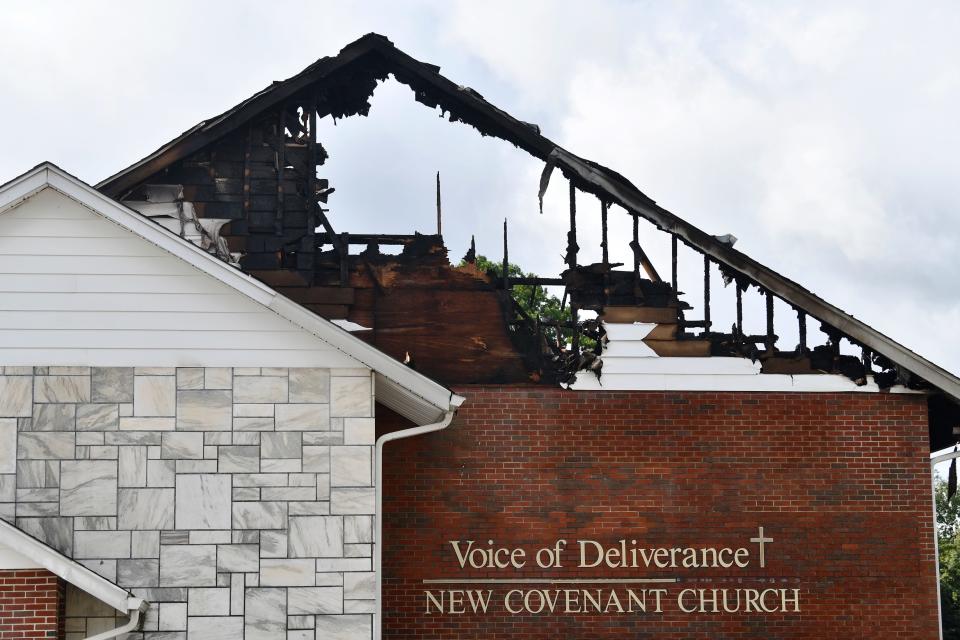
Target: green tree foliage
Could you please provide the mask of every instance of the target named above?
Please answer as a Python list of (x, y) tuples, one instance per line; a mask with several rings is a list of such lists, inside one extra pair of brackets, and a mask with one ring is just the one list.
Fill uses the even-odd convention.
[(940, 570), (941, 605), (943, 622), (943, 636), (945, 640), (960, 640), (960, 497), (955, 495), (952, 500), (947, 500), (947, 483), (937, 478), (934, 492), (936, 504), (936, 527), (938, 539)]
[[(551, 294), (540, 285), (513, 285), (512, 290), (512, 297), (530, 318), (538, 318), (561, 322), (569, 322), (571, 318), (569, 306), (565, 306), (561, 311), (561, 300), (556, 296)], [(476, 266), (482, 272), (493, 274), (497, 278), (503, 278), (503, 271), (502, 262), (494, 262), (482, 255), (476, 257)], [(508, 276), (517, 278), (524, 277), (538, 277), (533, 273), (525, 273), (519, 265), (508, 263)]]

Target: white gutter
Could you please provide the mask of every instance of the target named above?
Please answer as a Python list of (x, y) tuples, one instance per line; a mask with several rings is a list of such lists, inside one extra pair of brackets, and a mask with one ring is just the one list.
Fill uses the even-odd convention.
[(383, 494), (382, 471), (383, 447), (386, 443), (397, 440), (416, 436), (444, 429), (451, 423), (457, 408), (464, 402), (465, 398), (452, 394), (449, 401), (452, 408), (446, 411), (442, 420), (438, 422), (397, 431), (385, 434), (376, 441), (376, 473), (375, 490), (376, 498), (374, 570), (376, 583), (376, 603), (374, 619), (374, 631), (373, 638), (377, 640), (381, 639), (382, 627), (381, 621), (382, 615), (382, 538)]
[(89, 636), (83, 640), (106, 640), (110, 638), (114, 638), (128, 632), (138, 630), (141, 620), (141, 614), (146, 612), (149, 607), (149, 603), (139, 598), (129, 598), (127, 604), (129, 617), (129, 621), (125, 624), (116, 628), (101, 633), (93, 636)]
[(960, 458), (960, 452), (955, 451), (932, 457), (930, 460), (931, 476), (931, 495), (933, 506), (933, 522), (935, 553), (937, 595), (938, 621), (938, 628), (939, 640), (943, 640), (940, 583), (939, 546), (936, 519), (937, 515), (936, 510), (936, 502), (935, 483), (936, 479), (935, 468), (937, 464), (953, 459)]

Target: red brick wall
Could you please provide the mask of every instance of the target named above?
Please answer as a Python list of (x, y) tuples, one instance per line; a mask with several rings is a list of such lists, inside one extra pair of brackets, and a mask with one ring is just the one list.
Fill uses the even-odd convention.
[[(733, 639), (937, 638), (937, 611), (925, 397), (908, 395), (655, 392), (578, 393), (534, 387), (467, 386), (455, 390), (468, 399), (452, 425), (444, 431), (387, 445), (384, 457), (384, 638), (465, 638), (582, 638)], [(422, 579), (494, 577), (621, 578), (626, 577), (679, 577), (683, 582), (668, 586), (661, 613), (509, 614), (502, 599), (509, 589), (558, 589), (567, 585), (424, 585)], [(585, 538), (611, 545), (623, 538), (637, 539), (640, 547), (750, 547), (752, 564), (748, 569), (579, 569), (574, 541)], [(800, 589), (800, 612), (682, 613), (675, 597), (685, 588)], [(539, 569), (531, 562), (521, 570), (461, 570), (448, 540), (467, 539), (536, 551), (560, 538), (568, 540), (569, 562), (561, 569)], [(425, 614), (425, 589), (493, 589), (487, 614)], [(758, 568), (757, 548), (746, 540), (757, 535), (758, 525), (775, 541), (766, 547), (766, 568)]]
[(26, 570), (0, 570), (0, 640), (26, 640), (60, 638), (64, 638), (63, 617), (64, 595), (64, 584), (57, 576), (43, 569), (28, 569)]

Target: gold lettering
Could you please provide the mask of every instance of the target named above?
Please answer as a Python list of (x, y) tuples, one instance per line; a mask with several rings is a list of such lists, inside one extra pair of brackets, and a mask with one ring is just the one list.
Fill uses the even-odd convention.
[[(602, 545), (592, 540), (578, 540), (578, 544), (580, 545), (580, 562), (579, 566), (586, 568), (598, 566), (603, 560), (604, 557)], [(588, 544), (593, 546), (597, 554), (597, 558), (595, 562), (587, 563), (586, 556), (586, 546)]]
[[(735, 553), (735, 557), (734, 561), (737, 566), (743, 568), (749, 565), (749, 551), (745, 548), (738, 548)], [(744, 559), (741, 563), (741, 555)]]
[(632, 589), (627, 589), (628, 599), (628, 613), (634, 613), (634, 605), (635, 603), (641, 612), (646, 612), (646, 598), (647, 590), (642, 590), (642, 599), (640, 599)]
[(472, 609), (474, 613), (477, 613), (479, 608), (484, 613), (486, 613), (492, 594), (492, 590), (487, 590), (485, 599), (481, 590), (467, 590), (467, 595)]
[(609, 595), (607, 601), (606, 605), (604, 609), (604, 613), (608, 613), (613, 605), (618, 613), (624, 613), (624, 610), (617, 595), (615, 590), (611, 590)]
[(461, 569), (465, 568), (466, 560), (475, 541), (469, 540), (467, 542), (468, 546), (465, 552), (461, 552), (460, 547), (460, 540), (455, 541), (449, 541), (449, 542), (453, 548), (458, 560)]
[(695, 606), (691, 609), (687, 609), (684, 603), (685, 598), (687, 594), (692, 594), (690, 595), (696, 596), (696, 590), (692, 589), (685, 589), (680, 592), (678, 599), (678, 605), (681, 610), (686, 613), (692, 613), (697, 612), (697, 607)]
[(438, 600), (431, 591), (424, 591), (426, 598), (426, 613), (427, 615), (431, 614), (431, 603), (434, 605), (438, 613), (443, 613), (443, 591), (440, 592), (440, 599)]
[(511, 598), (513, 594), (517, 594), (522, 595), (522, 591), (518, 590), (511, 590), (506, 593), (504, 600), (504, 604), (506, 609), (512, 614), (516, 614), (521, 613), (522, 609), (516, 609), (516, 610), (511, 607)]
[(799, 593), (800, 593), (799, 589), (792, 589), (793, 595), (788, 598), (787, 594), (788, 590), (784, 588), (781, 592), (781, 599), (782, 601), (781, 612), (788, 612), (788, 604), (793, 604), (793, 612), (800, 612)]
[(592, 605), (597, 613), (602, 613), (601, 604), (600, 605), (601, 595), (601, 590), (597, 588), (596, 593), (596, 598), (594, 598), (590, 591), (586, 590), (581, 591), (584, 598), (584, 612), (586, 612), (586, 606), (588, 600)]

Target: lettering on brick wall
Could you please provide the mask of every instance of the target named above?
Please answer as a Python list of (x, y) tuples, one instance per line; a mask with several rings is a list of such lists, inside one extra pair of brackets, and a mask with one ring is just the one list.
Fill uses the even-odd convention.
[(459, 576), (423, 579), (425, 614), (430, 615), (484, 614), (499, 608), (512, 615), (565, 614), (630, 614), (661, 613), (670, 609), (688, 614), (747, 614), (800, 613), (800, 591), (768, 575), (767, 562), (775, 541), (759, 526), (754, 537), (745, 536), (741, 547), (694, 546), (672, 547), (650, 546), (635, 538), (622, 538), (611, 544), (592, 539), (560, 540), (539, 548), (499, 545), (493, 540), (456, 539), (447, 541)]

